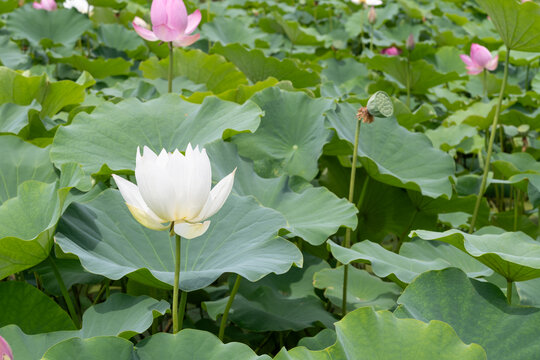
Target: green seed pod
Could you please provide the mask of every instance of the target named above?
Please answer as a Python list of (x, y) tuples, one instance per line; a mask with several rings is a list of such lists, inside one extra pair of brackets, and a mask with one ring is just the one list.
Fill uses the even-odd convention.
[(386, 92), (382, 91), (378, 91), (369, 98), (367, 105), (367, 109), (370, 115), (375, 117), (386, 118), (392, 116), (394, 109), (392, 100)]

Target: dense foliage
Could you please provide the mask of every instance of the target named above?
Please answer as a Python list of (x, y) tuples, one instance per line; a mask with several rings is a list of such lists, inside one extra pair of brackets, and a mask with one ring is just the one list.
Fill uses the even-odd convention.
[[(132, 25), (150, 24), (150, 2), (142, 0), (74, 0), (61, 4), (43, 0), (36, 6), (16, 0), (0, 0), (0, 326), (0, 335), (10, 344), (15, 359), (308, 359), (540, 359), (540, 310), (540, 110), (540, 5), (534, 1), (500, 0), (384, 0), (381, 6), (371, 7), (363, 1), (327, 0), (261, 0), (185, 1), (189, 15), (200, 10), (202, 20), (195, 32), (181, 28), (174, 48)], [(176, 237), (141, 226), (130, 212), (111, 175), (134, 181), (137, 147), (184, 151), (190, 143), (205, 148), (211, 163), (214, 185), (236, 169), (232, 192), (203, 235), (181, 241), (179, 286), (187, 305), (181, 331), (171, 334)], [(378, 90), (392, 96), (393, 116), (362, 123), (356, 114)]]

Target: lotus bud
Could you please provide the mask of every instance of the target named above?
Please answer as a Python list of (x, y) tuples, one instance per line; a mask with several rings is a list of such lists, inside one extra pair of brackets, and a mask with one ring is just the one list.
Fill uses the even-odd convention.
[(415, 41), (413, 33), (412, 35), (411, 33), (407, 39), (406, 44), (408, 50), (411, 51), (413, 50), (415, 46)]
[(374, 25), (376, 21), (377, 17), (376, 12), (374, 7), (372, 6), (369, 11), (368, 16), (368, 20), (371, 25)]

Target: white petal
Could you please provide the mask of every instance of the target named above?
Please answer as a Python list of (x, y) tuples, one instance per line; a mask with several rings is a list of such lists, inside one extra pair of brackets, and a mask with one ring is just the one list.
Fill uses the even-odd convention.
[(208, 230), (211, 221), (206, 221), (203, 223), (196, 223), (192, 224), (183, 222), (184, 223), (178, 223), (174, 225), (174, 232), (180, 236), (187, 239), (192, 239), (202, 235)]
[(174, 213), (175, 207), (175, 191), (172, 180), (170, 177), (168, 169), (169, 161), (169, 154), (163, 149), (158, 157), (147, 147), (145, 147), (143, 155), (137, 154), (135, 173), (139, 190), (144, 201), (153, 212), (161, 218), (170, 221), (175, 219)]
[(158, 217), (148, 206), (147, 206), (142, 197), (137, 186), (136, 185), (121, 177), (116, 175), (112, 175), (117, 185), (119, 190), (125, 201), (130, 211), (136, 220), (144, 226), (156, 230), (163, 230), (168, 228), (168, 226), (162, 224), (168, 222)]
[(200, 213), (209, 196), (211, 187), (211, 165), (205, 150), (199, 151), (198, 145), (194, 150), (189, 143), (186, 151), (184, 165), (178, 180), (175, 179), (178, 206), (177, 209), (177, 216), (176, 220), (184, 219), (190, 221)]
[(207, 201), (203, 208), (197, 217), (192, 220), (194, 222), (199, 222), (210, 217), (219, 211), (224, 204), (230, 193), (232, 189), (234, 181), (235, 170), (220, 181), (211, 191)]

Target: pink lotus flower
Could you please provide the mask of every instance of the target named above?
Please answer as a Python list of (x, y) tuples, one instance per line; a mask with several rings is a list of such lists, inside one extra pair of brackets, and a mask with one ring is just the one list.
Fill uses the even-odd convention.
[(41, 3), (37, 2), (33, 2), (33, 7), (36, 9), (40, 9), (48, 11), (53, 11), (57, 9), (57, 5), (55, 1), (56, 0), (41, 0)]
[(11, 349), (9, 345), (5, 339), (1, 336), (0, 337), (0, 359), (3, 360), (13, 360), (13, 354)]
[(484, 71), (484, 69), (492, 71), (496, 69), (498, 64), (498, 55), (493, 57), (487, 48), (478, 44), (474, 43), (471, 45), (470, 56), (462, 54), (460, 56), (462, 60), (466, 65), (469, 74), (474, 75), (478, 74)]
[(391, 56), (396, 56), (400, 55), (402, 51), (399, 48), (395, 47), (390, 47), (382, 50), (381, 49), (381, 54)]
[(200, 34), (189, 35), (196, 29), (201, 20), (201, 12), (197, 10), (188, 16), (186, 8), (182, 0), (153, 0), (151, 8), (151, 14), (152, 30), (150, 30), (148, 25), (140, 17), (135, 17), (132, 23), (135, 30), (143, 39), (150, 41), (155, 41), (160, 40), (164, 42), (171, 42), (176, 46), (180, 47), (189, 46), (199, 39)]

